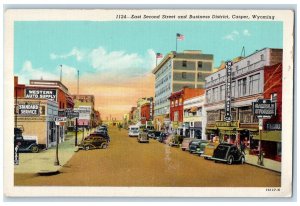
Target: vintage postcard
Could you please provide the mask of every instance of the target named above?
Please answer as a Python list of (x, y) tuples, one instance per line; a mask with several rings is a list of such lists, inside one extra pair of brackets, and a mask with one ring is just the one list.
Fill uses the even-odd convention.
[(65, 196), (84, 197), (88, 196), (105, 197), (292, 197), (293, 126), (294, 12), (290, 10), (153, 10), (65, 9), (48, 9), (14, 10), (5, 11), (4, 90), (5, 101), (4, 144), (4, 193), (8, 197)]

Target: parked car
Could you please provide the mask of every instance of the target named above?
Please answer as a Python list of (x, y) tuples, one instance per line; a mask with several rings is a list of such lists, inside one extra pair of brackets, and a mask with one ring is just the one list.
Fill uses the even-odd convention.
[[(191, 141), (189, 145), (189, 152), (192, 153), (197, 153), (197, 151), (199, 155), (200, 151), (200, 149), (201, 143), (203, 148), (203, 144), (207, 143), (206, 144), (210, 141), (207, 140), (195, 139)], [(203, 150), (202, 148), (202, 152), (203, 154)]]
[(162, 143), (163, 143), (163, 141), (167, 138), (168, 134), (163, 132), (161, 132), (161, 133), (157, 140)]
[(245, 160), (245, 157), (243, 153), (238, 149), (236, 145), (231, 144), (227, 143), (222, 143), (218, 145), (218, 146), (214, 151), (212, 158), (216, 162), (220, 161), (225, 162), (226, 162), (231, 165), (232, 164), (235, 162), (240, 162), (238, 163), (244, 164)]
[(128, 133), (129, 137), (135, 136), (136, 137), (140, 136), (139, 135), (139, 126), (132, 125), (128, 127), (130, 128), (129, 129)]
[(102, 135), (105, 139), (106, 138), (107, 141), (110, 142), (110, 137), (107, 131), (105, 130), (96, 130), (94, 133)]
[(147, 132), (145, 131), (141, 131), (143, 132), (140, 132), (137, 138), (137, 139), (139, 143), (146, 142), (144, 143), (149, 143), (149, 137), (147, 136)]
[(147, 134), (148, 138), (154, 138), (155, 136), (155, 131), (153, 130), (149, 130)]
[(182, 151), (188, 151), (189, 149), (189, 143), (194, 139), (192, 138), (184, 138), (182, 142), (181, 147)]
[(83, 141), (78, 145), (80, 149), (81, 148), (87, 150), (100, 148), (101, 149), (105, 149), (107, 148), (109, 144), (106, 137), (104, 135), (97, 133), (93, 133), (86, 137), (85, 137)]
[(219, 143), (217, 140), (216, 142), (212, 142), (208, 143), (205, 147), (202, 155), (200, 155), (204, 157), (204, 159), (211, 159), (213, 155), (214, 150), (216, 149), (219, 144)]
[(155, 140), (159, 139), (160, 136), (162, 132), (158, 131), (156, 131), (155, 130), (153, 139), (157, 139)]
[(14, 146), (19, 145), (19, 149), (18, 152), (27, 152), (38, 153), (40, 149), (38, 144), (37, 144), (36, 140), (30, 140), (24, 139), (22, 134), (22, 130), (18, 128), (15, 128), (14, 131)]
[(183, 139), (182, 136), (174, 134), (173, 136), (172, 134), (172, 139), (170, 140), (169, 145), (172, 146), (178, 147), (181, 143)]
[(210, 141), (205, 141), (207, 142), (201, 142), (199, 146), (200, 147), (197, 147), (195, 154), (198, 154), (200, 156), (203, 154), (206, 146), (209, 142)]

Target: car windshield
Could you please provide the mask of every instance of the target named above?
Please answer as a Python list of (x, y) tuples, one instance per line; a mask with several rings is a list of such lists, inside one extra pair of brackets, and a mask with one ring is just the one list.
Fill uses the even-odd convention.
[(160, 135), (160, 132), (155, 132), (155, 135)]
[(130, 128), (131, 131), (137, 131), (139, 129), (137, 128)]
[(229, 146), (223, 145), (219, 145), (217, 149), (220, 150), (224, 151), (228, 150)]

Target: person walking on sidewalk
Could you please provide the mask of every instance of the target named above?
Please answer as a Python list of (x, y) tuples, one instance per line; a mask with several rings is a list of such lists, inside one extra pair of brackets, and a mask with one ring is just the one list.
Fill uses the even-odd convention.
[(240, 146), (241, 152), (245, 155), (246, 155), (245, 150), (245, 145), (244, 141), (241, 141), (241, 145)]

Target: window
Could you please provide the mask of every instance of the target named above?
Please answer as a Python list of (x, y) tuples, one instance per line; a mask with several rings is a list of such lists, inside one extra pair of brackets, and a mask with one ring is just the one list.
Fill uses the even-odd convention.
[(198, 64), (198, 68), (202, 68), (203, 64), (202, 61), (199, 61)]
[(175, 106), (178, 106), (178, 100), (176, 98), (175, 102)]
[(220, 88), (220, 100), (225, 100), (225, 85), (222, 85)]
[(45, 115), (45, 106), (40, 106), (40, 115)]
[(197, 111), (197, 116), (202, 116), (202, 107), (199, 107)]
[(179, 117), (179, 114), (177, 110), (175, 113), (174, 111), (174, 121), (178, 121)]
[(236, 82), (235, 81), (231, 83), (232, 88), (231, 89), (231, 96), (234, 97), (235, 97), (235, 84)]
[(199, 72), (198, 71), (197, 78), (199, 81), (202, 77), (202, 74)]
[(249, 92), (249, 94), (255, 94), (259, 93), (259, 86), (260, 74), (258, 74), (250, 76)]
[(185, 79), (186, 79), (186, 72), (182, 72), (182, 78)]
[(252, 108), (250, 107), (241, 107), (243, 108), (239, 108), (239, 117), (240, 123), (252, 123), (257, 122), (257, 120), (253, 115)]
[(185, 67), (187, 66), (187, 61), (182, 61), (182, 66)]
[(214, 102), (219, 100), (218, 96), (219, 98), (218, 88), (214, 88), (213, 91), (213, 102)]
[(259, 57), (261, 57), (261, 61), (265, 60), (264, 59), (264, 54), (260, 54), (262, 55)]
[(211, 103), (211, 90), (207, 90), (206, 95), (206, 97), (207, 103)]
[(277, 93), (272, 93), (271, 96), (271, 101), (277, 103)]
[(245, 78), (238, 80), (238, 97), (245, 96), (246, 94), (246, 78)]
[(179, 101), (179, 105), (182, 105), (182, 98), (180, 98)]

